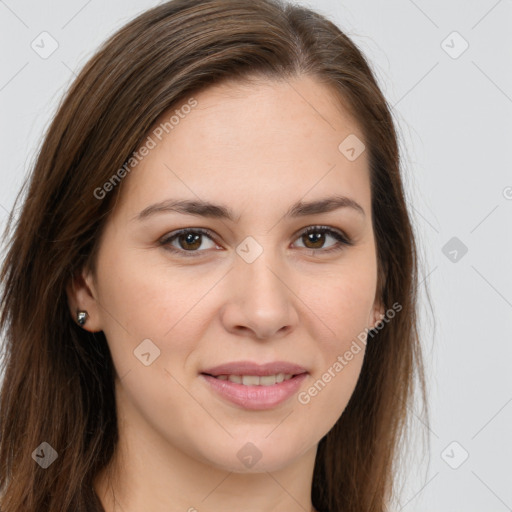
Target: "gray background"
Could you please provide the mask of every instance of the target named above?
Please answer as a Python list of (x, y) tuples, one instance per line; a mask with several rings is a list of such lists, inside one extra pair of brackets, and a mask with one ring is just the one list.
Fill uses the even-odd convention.
[[(410, 412), (417, 434), (429, 434), (431, 451), (424, 454), (419, 440), (413, 447), (411, 470), (405, 474), (403, 494), (396, 511), (512, 511), (512, 379), (511, 374), (512, 268), (512, 171), (509, 151), (512, 144), (512, 0), (433, 1), (317, 0), (307, 4), (332, 18), (356, 43), (368, 57), (390, 104), (400, 132), (405, 185), (422, 253), (421, 316), (430, 392), (431, 421), (428, 428), (422, 420), (420, 407)], [(159, 3), (151, 0), (54, 0), (0, 0), (0, 38), (2, 61), (0, 72), (0, 155), (0, 221), (3, 226), (23, 179), (33, 162), (37, 148), (62, 95), (85, 62), (104, 39), (138, 13)], [(58, 44), (56, 52), (44, 59), (30, 47), (33, 41), (41, 47), (41, 33), (46, 30)], [(427, 302), (427, 289), (433, 305), (433, 313)], [(45, 39), (44, 49), (50, 49), (51, 39)]]

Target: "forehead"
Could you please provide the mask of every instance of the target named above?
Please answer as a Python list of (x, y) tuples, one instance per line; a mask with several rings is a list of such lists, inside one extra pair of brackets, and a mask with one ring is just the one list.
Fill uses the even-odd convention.
[[(245, 150), (260, 144), (265, 144), (267, 151), (283, 148), (293, 148), (296, 152), (302, 138), (307, 137), (317, 143), (325, 139), (325, 144), (316, 147), (323, 149), (334, 144), (343, 132), (361, 134), (357, 121), (352, 117), (332, 88), (320, 83), (312, 77), (304, 76), (299, 78), (274, 80), (262, 79), (253, 79), (248, 82), (237, 82), (229, 81), (203, 90), (194, 95), (197, 105), (192, 112), (180, 121), (181, 126), (193, 127), (197, 138), (201, 138), (205, 142), (217, 142), (231, 147), (240, 146)], [(163, 114), (161, 121), (169, 117), (168, 112)], [(179, 110), (180, 106), (169, 110)]]
[[(235, 201), (250, 197), (260, 196), (260, 206), (271, 200), (283, 200), (284, 194), (300, 198), (310, 190), (314, 193), (337, 192), (347, 195), (351, 194), (367, 195), (369, 186), (366, 151), (352, 162), (341, 152), (340, 145), (348, 136), (355, 136), (363, 142), (364, 138), (358, 123), (345, 110), (334, 92), (310, 77), (276, 81), (260, 80), (247, 83), (229, 82), (207, 88), (192, 95), (195, 107), (184, 109), (183, 105), (190, 104), (190, 97), (165, 112), (156, 123), (151, 135), (156, 145), (129, 176), (123, 184), (125, 199), (133, 199), (134, 193), (141, 203), (150, 199), (164, 199), (166, 195), (212, 199), (219, 198)], [(167, 130), (160, 129), (160, 137), (154, 136), (155, 130), (167, 123)], [(171, 128), (168, 121), (173, 115), (174, 121)]]

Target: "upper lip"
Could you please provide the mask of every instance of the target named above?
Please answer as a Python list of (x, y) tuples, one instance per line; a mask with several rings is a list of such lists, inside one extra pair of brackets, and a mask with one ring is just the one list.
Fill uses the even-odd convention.
[(260, 364), (249, 361), (239, 361), (222, 364), (200, 372), (211, 376), (228, 375), (241, 375), (262, 376), (275, 375), (281, 373), (295, 375), (307, 373), (307, 370), (303, 367), (297, 364), (283, 361), (278, 361)]

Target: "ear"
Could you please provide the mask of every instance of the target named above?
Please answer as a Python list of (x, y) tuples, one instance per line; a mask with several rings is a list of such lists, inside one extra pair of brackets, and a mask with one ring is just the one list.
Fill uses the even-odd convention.
[(77, 315), (78, 311), (86, 311), (88, 315), (86, 322), (81, 328), (91, 332), (97, 332), (102, 330), (100, 312), (101, 308), (97, 299), (97, 294), (92, 271), (84, 268), (72, 275), (66, 285), (66, 290), (70, 312), (75, 323), (77, 323)]
[(383, 305), (380, 299), (376, 298), (372, 307), (372, 309), (369, 314), (368, 321), (368, 329), (375, 329), (376, 325), (385, 315), (385, 310)]

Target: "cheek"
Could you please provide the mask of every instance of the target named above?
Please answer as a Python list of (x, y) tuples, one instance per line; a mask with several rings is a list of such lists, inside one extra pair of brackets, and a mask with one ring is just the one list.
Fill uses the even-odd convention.
[[(348, 351), (333, 355), (328, 364), (319, 374), (314, 376), (305, 388), (297, 396), (297, 407), (306, 418), (316, 418), (313, 428), (315, 432), (320, 432), (322, 437), (332, 428), (345, 409), (352, 395), (359, 378), (364, 356), (365, 346), (361, 343), (356, 343), (349, 347)], [(350, 361), (345, 357), (350, 352)]]
[(321, 363), (308, 386), (298, 398), (299, 404), (307, 409), (312, 407), (311, 411), (325, 411), (325, 416), (322, 412), (322, 421), (327, 428), (331, 427), (346, 407), (359, 378), (366, 348), (365, 341), (366, 328), (369, 327), (369, 315), (374, 302), (376, 285), (376, 273), (370, 272), (372, 261), (367, 261), (359, 266), (354, 265), (331, 276), (323, 282), (324, 286), (311, 289), (305, 301), (319, 319), (319, 323), (327, 327), (328, 336), (322, 336), (317, 346), (321, 357)]
[(322, 324), (328, 326), (329, 336), (316, 341), (321, 361), (304, 390), (297, 397), (298, 405), (308, 417), (317, 417), (318, 427), (324, 434), (331, 429), (346, 407), (358, 381), (364, 359), (366, 346), (364, 341), (365, 329), (368, 325), (368, 317), (373, 303), (375, 291), (375, 281), (368, 273), (363, 277), (353, 274), (350, 279), (341, 277), (331, 279), (324, 292), (317, 292), (309, 298), (314, 305), (311, 309), (317, 312)]
[(356, 286), (349, 283), (344, 283), (339, 286), (333, 286), (325, 300), (325, 307), (332, 330), (336, 333), (336, 339), (334, 345), (341, 350), (346, 343), (353, 338), (356, 338), (368, 325), (370, 311), (373, 304), (374, 296), (374, 286), (364, 286), (359, 283)]
[(376, 274), (371, 271), (371, 262), (358, 268), (354, 266), (344, 268), (335, 274), (323, 278), (321, 283), (303, 294), (305, 302), (328, 329), (327, 330), (328, 336), (323, 343), (324, 349), (330, 355), (346, 350), (346, 346), (350, 345), (352, 339), (356, 339), (369, 325), (369, 318), (375, 298), (376, 284)]
[[(162, 259), (154, 265), (150, 258), (142, 252), (125, 250), (126, 254), (119, 250), (116, 254), (106, 254), (102, 262), (102, 268), (100, 296), (105, 307), (128, 332), (148, 337), (153, 336), (157, 338), (164, 337), (167, 332), (199, 302), (205, 293), (215, 282), (214, 276), (198, 276), (186, 271), (188, 269), (173, 268), (172, 264), (168, 264)], [(107, 316), (106, 322), (111, 324), (113, 319)]]
[[(110, 256), (105, 252), (98, 275), (103, 286), (99, 289), (105, 333), (119, 379), (119, 386), (124, 406), (132, 419), (142, 415), (144, 421), (167, 435), (169, 411), (188, 410), (188, 425), (205, 423), (205, 410), (184, 389), (188, 384), (183, 377), (183, 366), (200, 336), (201, 299), (219, 278), (212, 276), (189, 278), (187, 272), (160, 265), (143, 266), (144, 257), (135, 253), (122, 256), (120, 251)], [(182, 443), (188, 430), (177, 420), (173, 426), (177, 444)]]
[(120, 376), (141, 366), (134, 353), (142, 342), (149, 339), (155, 346), (154, 350), (158, 357), (155, 361), (155, 365), (165, 368), (173, 369), (178, 364), (182, 364), (193, 349), (205, 326), (206, 318), (204, 309), (205, 297), (220, 279), (218, 273), (173, 267), (162, 258), (155, 264), (148, 264), (149, 258), (139, 251), (124, 251), (110, 252), (106, 249), (98, 266), (99, 289), (102, 319), (105, 332), (116, 368)]

